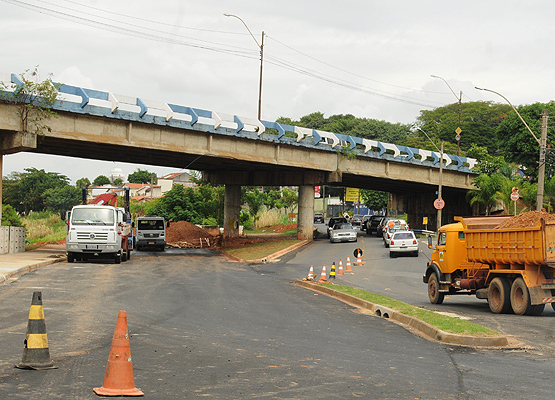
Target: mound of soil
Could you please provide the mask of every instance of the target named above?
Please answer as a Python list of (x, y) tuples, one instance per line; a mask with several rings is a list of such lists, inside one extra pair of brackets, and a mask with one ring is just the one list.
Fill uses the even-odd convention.
[(515, 228), (529, 228), (536, 227), (541, 217), (547, 221), (551, 220), (555, 220), (555, 215), (553, 215), (543, 211), (530, 211), (512, 217), (506, 220), (497, 226), (496, 229)]
[(180, 221), (176, 222), (171, 222), (169, 227), (166, 230), (166, 241), (169, 246), (182, 247), (214, 247), (216, 244), (216, 237), (212, 235), (205, 230), (193, 224), (186, 221)]

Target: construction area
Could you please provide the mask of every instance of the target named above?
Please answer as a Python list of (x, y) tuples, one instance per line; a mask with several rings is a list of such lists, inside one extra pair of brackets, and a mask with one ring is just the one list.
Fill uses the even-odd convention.
[(208, 230), (186, 221), (180, 221), (176, 222), (171, 222), (169, 226), (166, 230), (166, 237), (167, 247), (174, 248), (204, 248), (217, 249), (235, 247), (244, 245), (277, 240), (282, 240), (288, 238), (280, 233), (295, 228), (297, 224), (269, 226), (264, 230), (269, 233), (251, 234), (233, 238), (228, 238), (224, 239), (222, 235), (218, 234), (213, 234), (214, 229)]

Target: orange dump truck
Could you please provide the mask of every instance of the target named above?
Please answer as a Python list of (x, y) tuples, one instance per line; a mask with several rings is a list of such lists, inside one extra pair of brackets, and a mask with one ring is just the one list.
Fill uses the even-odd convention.
[(539, 219), (536, 226), (531, 227), (495, 228), (500, 224), (510, 218), (518, 218), (507, 216), (494, 217), (455, 217), (456, 223), (446, 225), (440, 228), (436, 245), (422, 281), (428, 285), (428, 294), (430, 302), (434, 304), (442, 304), (445, 295), (455, 295), (459, 294), (474, 295), (478, 298), (487, 300), (492, 312), (537, 315), (542, 313), (546, 304), (551, 304), (555, 310), (555, 221)]

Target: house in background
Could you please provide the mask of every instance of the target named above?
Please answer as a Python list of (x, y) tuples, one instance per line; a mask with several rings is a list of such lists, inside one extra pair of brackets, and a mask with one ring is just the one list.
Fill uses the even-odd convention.
[(155, 185), (140, 183), (126, 183), (122, 186), (125, 188), (129, 188), (129, 192), (130, 198), (141, 200), (144, 200), (152, 198), (157, 198), (162, 196), (161, 187), (160, 185)]
[(194, 187), (195, 183), (191, 179), (190, 173), (185, 172), (174, 173), (168, 174), (158, 179), (158, 184), (161, 188), (161, 193), (162, 195), (171, 190), (174, 184), (179, 184), (185, 187)]

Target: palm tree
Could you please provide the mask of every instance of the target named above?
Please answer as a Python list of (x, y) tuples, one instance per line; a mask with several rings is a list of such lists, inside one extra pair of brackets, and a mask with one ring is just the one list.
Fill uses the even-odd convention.
[(467, 194), (467, 198), (471, 206), (475, 205), (477, 203), (486, 207), (486, 215), (490, 215), (492, 209), (498, 202), (498, 200), (503, 200), (502, 187), (503, 181), (507, 179), (502, 175), (498, 173), (494, 173), (490, 175), (481, 174), (474, 178), (473, 183), (478, 189), (471, 189)]

